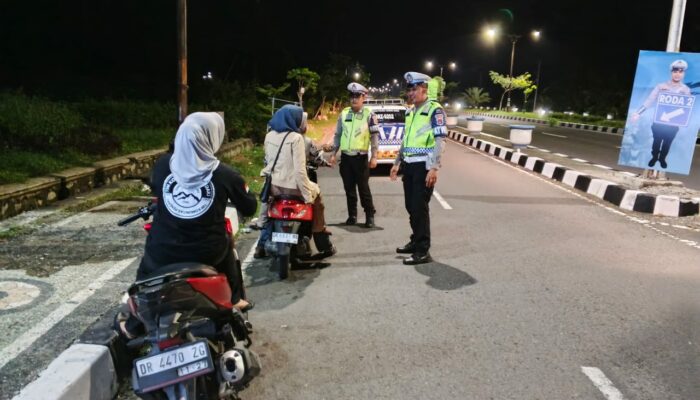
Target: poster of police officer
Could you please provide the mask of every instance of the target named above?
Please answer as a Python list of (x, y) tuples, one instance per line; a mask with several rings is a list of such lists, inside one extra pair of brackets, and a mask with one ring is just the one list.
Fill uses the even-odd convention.
[(618, 163), (621, 165), (688, 175), (690, 170), (697, 137), (700, 126), (700, 111), (695, 103), (700, 92), (700, 53), (679, 53), (652, 51), (640, 51), (634, 83)]

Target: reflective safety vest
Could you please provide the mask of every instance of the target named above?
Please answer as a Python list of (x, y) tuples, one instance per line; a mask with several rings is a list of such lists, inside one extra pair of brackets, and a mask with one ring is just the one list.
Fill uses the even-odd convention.
[(341, 112), (342, 128), (342, 134), (340, 142), (340, 151), (358, 151), (367, 152), (370, 144), (370, 139), (369, 120), (371, 112), (368, 108), (364, 107), (359, 114), (352, 112), (351, 107), (347, 107)]
[(406, 114), (405, 123), (402, 154), (405, 156), (413, 156), (426, 155), (431, 154), (435, 145), (435, 141), (431, 118), (435, 110), (443, 108), (437, 101), (429, 100), (418, 109), (413, 108)]

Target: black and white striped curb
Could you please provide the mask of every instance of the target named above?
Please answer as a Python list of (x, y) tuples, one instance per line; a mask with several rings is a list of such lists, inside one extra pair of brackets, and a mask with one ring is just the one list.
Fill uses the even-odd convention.
[[(587, 130), (606, 133), (617, 133), (622, 134), (625, 128), (617, 128), (585, 124), (578, 123), (564, 122), (560, 121), (555, 126), (570, 128)], [(481, 116), (495, 118), (505, 119), (542, 124), (548, 125), (551, 123), (547, 120), (529, 118), (516, 116), (500, 115), (483, 112), (473, 112), (470, 114)]]
[(682, 199), (677, 196), (652, 194), (643, 191), (627, 189), (615, 183), (588, 175), (542, 159), (537, 157), (531, 156), (455, 131), (448, 131), (448, 137), (458, 142), (478, 149), (511, 163), (516, 164), (526, 169), (563, 183), (563, 184), (592, 195), (611, 203), (625, 210), (651, 214), (676, 217), (696, 215), (700, 213), (700, 198)]

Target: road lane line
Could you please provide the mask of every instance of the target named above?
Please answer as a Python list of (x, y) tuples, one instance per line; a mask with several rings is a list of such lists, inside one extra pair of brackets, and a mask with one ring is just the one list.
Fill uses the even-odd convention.
[(434, 196), (445, 210), (451, 210), (452, 208), (436, 190), (434, 190), (433, 193)]
[(611, 168), (611, 167), (599, 164), (594, 164), (594, 166), (595, 166), (602, 169), (608, 170), (612, 170), (614, 168)]
[(25, 332), (10, 344), (0, 351), (0, 369), (2, 369), (7, 363), (11, 361), (43, 335), (78, 307), (111, 279), (125, 269), (136, 260), (136, 257), (115, 262), (113, 266), (103, 273), (85, 288), (77, 293), (67, 301), (59, 306), (46, 317), (37, 324)]
[(553, 153), (553, 155), (559, 156), (561, 157), (568, 158), (569, 156), (565, 154), (561, 153)]
[(584, 195), (566, 187), (560, 186), (559, 182), (553, 181), (538, 174), (532, 173), (531, 171), (519, 168), (504, 160), (496, 158), (489, 154), (486, 154), (468, 145), (459, 142), (453, 141), (454, 144), (467, 150), (475, 153), (494, 162), (508, 167), (517, 172), (538, 180), (557, 189), (568, 193), (584, 201), (602, 208), (611, 213), (622, 217), (628, 220), (639, 224), (652, 230), (661, 235), (688, 246), (700, 250), (700, 244), (692, 244), (687, 242), (683, 242), (682, 239), (659, 228), (652, 222), (644, 220), (640, 220), (617, 209), (597, 201), (584, 196)]
[(542, 132), (543, 135), (551, 136), (561, 138), (567, 138), (567, 136), (566, 136), (555, 134), (550, 133), (546, 132)]
[(581, 369), (584, 374), (590, 379), (599, 390), (603, 393), (607, 400), (624, 400), (624, 396), (622, 394), (604, 374), (600, 369), (592, 367), (583, 367), (582, 365)]
[(583, 163), (589, 163), (589, 161), (583, 159), (577, 158), (572, 158), (573, 161), (575, 161)]

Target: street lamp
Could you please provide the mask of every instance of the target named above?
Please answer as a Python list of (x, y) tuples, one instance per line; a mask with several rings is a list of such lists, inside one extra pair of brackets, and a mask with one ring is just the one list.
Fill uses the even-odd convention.
[[(432, 70), (434, 63), (431, 61), (426, 61), (425, 66), (428, 71)], [(449, 62), (447, 65), (449, 69), (454, 70), (456, 69), (457, 65), (455, 62)], [(443, 70), (444, 66), (443, 65), (439, 65), (440, 71), (440, 77), (444, 76), (443, 75)]]
[[(509, 77), (513, 77), (514, 58), (515, 50), (515, 45), (522, 35), (511, 34), (507, 34), (507, 36), (510, 40), (512, 45), (511, 47), (511, 51), (510, 70)], [(488, 27), (484, 32), (485, 36), (490, 39), (495, 39), (497, 32), (496, 28)], [(531, 35), (532, 39), (536, 41), (540, 39), (541, 31), (537, 30), (532, 30)], [(509, 110), (511, 103), (511, 91), (508, 91), (507, 102), (507, 107)]]
[(360, 76), (360, 73), (358, 72), (354, 72), (353, 76), (355, 80), (358, 80)]

